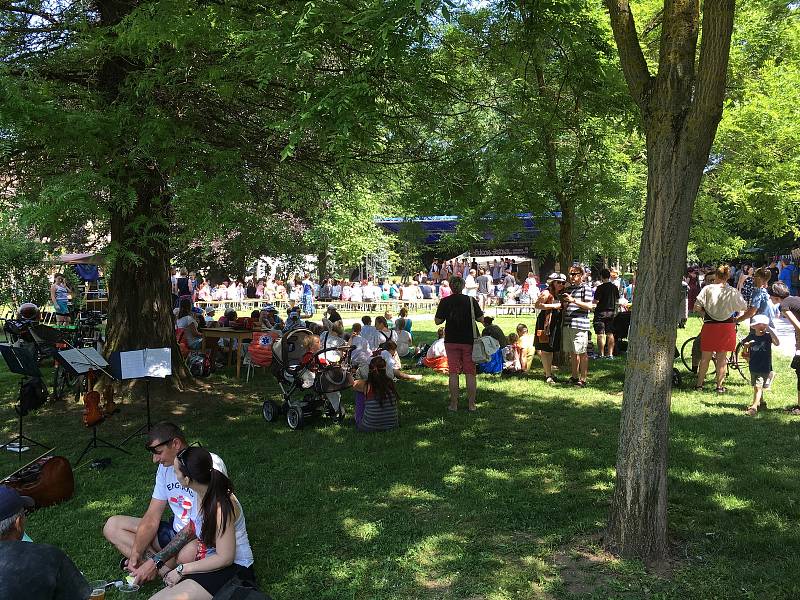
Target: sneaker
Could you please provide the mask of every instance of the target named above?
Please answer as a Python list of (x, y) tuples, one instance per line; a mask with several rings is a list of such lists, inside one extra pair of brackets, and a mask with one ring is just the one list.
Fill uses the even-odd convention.
[(551, 376), (546, 378), (545, 382), (550, 385), (553, 385), (557, 383), (557, 380)]

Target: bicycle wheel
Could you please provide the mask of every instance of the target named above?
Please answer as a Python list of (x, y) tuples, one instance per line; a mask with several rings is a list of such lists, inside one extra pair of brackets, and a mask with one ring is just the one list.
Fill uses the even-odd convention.
[[(697, 373), (698, 367), (701, 359), (700, 340), (700, 336), (695, 336), (688, 339), (682, 344), (680, 352), (681, 360), (686, 369), (693, 373)], [(707, 374), (712, 375), (716, 372), (716, 365), (712, 359), (708, 366)]]
[(738, 371), (742, 378), (749, 382), (750, 380), (749, 360), (743, 356), (744, 346), (743, 341), (738, 341), (735, 352), (731, 353), (728, 363), (729, 368)]

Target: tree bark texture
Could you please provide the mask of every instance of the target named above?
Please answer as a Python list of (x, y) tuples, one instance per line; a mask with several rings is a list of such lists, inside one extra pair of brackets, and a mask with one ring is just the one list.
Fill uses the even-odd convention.
[(703, 9), (703, 45), (696, 77), (694, 70), (700, 8), (695, 0), (665, 0), (658, 74), (651, 77), (639, 44), (628, 0), (606, 0), (628, 88), (641, 110), (648, 150), (648, 181), (646, 211), (631, 324), (618, 449), (615, 487), (606, 535), (607, 546), (624, 556), (657, 563), (668, 555), (667, 512), (667, 479), (671, 377), (676, 336), (676, 314), (681, 295), (680, 282), (686, 266), (686, 253), (693, 206), (722, 111), (734, 8), (733, 0), (706, 0)]

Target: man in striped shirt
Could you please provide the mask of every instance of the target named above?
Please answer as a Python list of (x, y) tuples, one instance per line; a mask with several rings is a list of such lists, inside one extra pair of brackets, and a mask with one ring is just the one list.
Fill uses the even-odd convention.
[(571, 363), (572, 375), (569, 380), (571, 384), (581, 387), (585, 387), (588, 370), (588, 334), (590, 327), (589, 313), (593, 307), (593, 293), (591, 287), (583, 282), (584, 271), (580, 265), (573, 265), (568, 272), (568, 285), (560, 297), (562, 304), (562, 350), (571, 354)]

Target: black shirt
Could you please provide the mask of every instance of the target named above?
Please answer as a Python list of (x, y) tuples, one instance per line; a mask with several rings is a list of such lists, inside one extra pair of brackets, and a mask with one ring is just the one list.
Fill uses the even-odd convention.
[(185, 277), (181, 277), (176, 279), (176, 285), (178, 292), (178, 296), (190, 296), (191, 294), (189, 279)]
[(0, 546), (0, 597), (12, 599), (51, 600), (86, 600), (92, 592), (89, 584), (66, 554), (58, 548), (43, 544), (18, 541), (1, 541)]
[(246, 297), (249, 299), (255, 299), (256, 297), (257, 290), (256, 286), (251, 284), (246, 287)]
[(500, 327), (494, 324), (490, 324), (492, 325), (488, 325), (483, 329), (482, 336), (490, 336), (497, 340), (501, 348), (505, 348), (508, 344), (507, 338)]
[(597, 305), (595, 311), (595, 317), (602, 316), (605, 318), (613, 315), (601, 315), (600, 313), (616, 312), (617, 305), (620, 295), (619, 290), (612, 282), (605, 282), (596, 288), (594, 295), (594, 300)]
[(476, 299), (459, 293), (446, 297), (439, 302), (435, 317), (436, 319), (445, 321), (445, 343), (473, 344), (476, 327), (473, 321), (470, 306), (471, 301), (473, 305), (475, 319), (479, 319), (484, 316)]
[(328, 318), (331, 322), (342, 321), (342, 318), (338, 311), (334, 309), (330, 310)]

